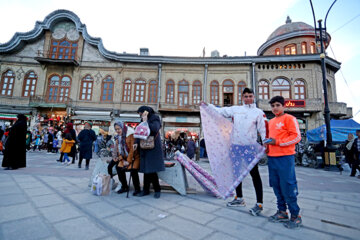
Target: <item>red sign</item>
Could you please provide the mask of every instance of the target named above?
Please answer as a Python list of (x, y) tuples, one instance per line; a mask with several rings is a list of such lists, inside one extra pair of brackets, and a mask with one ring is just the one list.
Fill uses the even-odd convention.
[(285, 107), (291, 108), (292, 107), (300, 107), (302, 108), (306, 106), (306, 104), (305, 100), (285, 100)]

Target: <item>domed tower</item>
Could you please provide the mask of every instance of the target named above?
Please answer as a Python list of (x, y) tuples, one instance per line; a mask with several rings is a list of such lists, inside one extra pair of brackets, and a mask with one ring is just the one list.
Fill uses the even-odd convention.
[[(279, 27), (270, 35), (265, 43), (261, 45), (258, 51), (257, 55), (290, 55), (311, 54), (315, 54), (319, 52), (319, 50), (316, 45), (315, 38), (315, 32), (313, 27), (303, 22), (293, 22), (288, 15), (285, 24)], [(329, 45), (331, 38), (327, 32), (327, 42), (324, 43), (325, 48)]]

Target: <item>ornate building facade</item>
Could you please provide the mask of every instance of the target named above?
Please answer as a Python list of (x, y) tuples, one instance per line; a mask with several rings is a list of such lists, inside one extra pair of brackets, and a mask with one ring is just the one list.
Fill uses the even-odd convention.
[[(249, 87), (255, 90), (258, 105), (271, 118), (271, 113), (268, 101), (272, 96), (281, 95), (287, 99), (288, 111), (299, 119), (302, 130), (311, 129), (323, 124), (323, 107), (322, 78), (319, 54), (314, 39), (314, 29), (303, 22), (292, 23), (290, 19), (272, 33), (268, 39), (258, 50), (258, 56), (230, 57), (184, 57), (152, 56), (148, 54), (148, 49), (141, 49), (140, 54), (121, 54), (105, 49), (100, 38), (96, 38), (89, 35), (85, 26), (73, 12), (65, 10), (58, 10), (51, 13), (41, 22), (37, 22), (34, 29), (25, 33), (17, 33), (6, 43), (0, 45), (0, 119), (7, 120), (12, 119), (16, 113), (25, 113), (31, 118), (31, 125), (55, 123), (67, 120), (73, 120), (75, 124), (81, 125), (84, 120), (92, 120), (97, 126), (110, 126), (114, 118), (119, 118), (131, 125), (139, 122), (139, 116), (135, 113), (139, 106), (148, 105), (160, 113), (163, 124), (163, 133), (180, 128), (186, 128), (190, 131), (201, 133), (199, 105), (202, 100), (220, 106), (241, 105), (241, 92), (244, 87)], [(340, 63), (326, 56), (327, 79), (331, 114), (331, 118), (346, 118), (352, 115), (351, 108), (347, 108), (345, 103), (337, 103), (335, 74), (340, 68)]]

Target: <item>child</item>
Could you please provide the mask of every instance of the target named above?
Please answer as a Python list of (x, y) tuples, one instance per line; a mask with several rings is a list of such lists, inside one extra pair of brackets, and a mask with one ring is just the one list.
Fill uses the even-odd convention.
[[(301, 136), (298, 123), (295, 117), (284, 113), (284, 105), (285, 101), (282, 96), (275, 96), (270, 101), (272, 111), (275, 117), (269, 121), (269, 132), (268, 153), (268, 165), (270, 186), (272, 187), (277, 199), (277, 205), (278, 209), (277, 213), (268, 218), (270, 222), (284, 222), (284, 226), (291, 229), (300, 227), (302, 222), (301, 216), (299, 214), (300, 209), (297, 203), (298, 190), (295, 172), (295, 162), (294, 158), (295, 152), (295, 144), (301, 141)], [(287, 206), (291, 214), (290, 222), (287, 212)]]
[(55, 135), (53, 142), (53, 151), (51, 152), (55, 153), (58, 153), (58, 142), (59, 142), (56, 136)]
[(63, 141), (60, 151), (64, 153), (64, 157), (63, 164), (66, 164), (66, 160), (67, 161), (67, 165), (70, 165), (71, 163), (70, 159), (69, 159), (68, 155), (71, 151), (71, 149), (75, 142), (72, 138), (70, 133), (67, 133), (64, 138)]
[(34, 152), (36, 149), (37, 148), (40, 152), (40, 147), (42, 143), (41, 142), (41, 136), (37, 131), (37, 133), (35, 137), (35, 142), (33, 150)]

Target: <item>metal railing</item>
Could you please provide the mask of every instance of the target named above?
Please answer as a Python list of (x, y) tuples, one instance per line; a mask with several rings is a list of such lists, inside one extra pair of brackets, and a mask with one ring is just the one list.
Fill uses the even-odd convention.
[(56, 60), (74, 60), (79, 62), (80, 61), (80, 57), (75, 55), (75, 56), (70, 54), (72, 53), (67, 54), (63, 53), (47, 51), (38, 50), (37, 53), (37, 57), (39, 57)]

